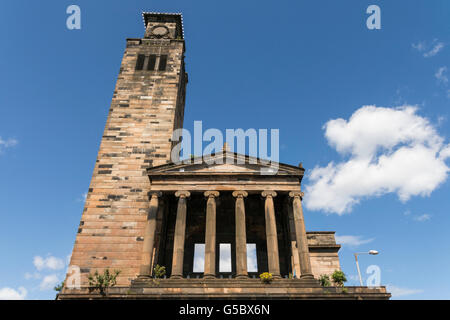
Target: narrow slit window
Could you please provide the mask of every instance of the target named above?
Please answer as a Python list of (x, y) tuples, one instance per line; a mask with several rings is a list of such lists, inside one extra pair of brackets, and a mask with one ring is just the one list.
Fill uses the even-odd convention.
[(147, 70), (152, 71), (156, 70), (155, 69), (156, 61), (156, 55), (151, 55), (150, 54), (148, 63), (147, 68)]
[(196, 273), (203, 273), (204, 271), (204, 266), (205, 248), (205, 244), (197, 243), (198, 244), (194, 244), (194, 257), (193, 272)]
[(248, 243), (247, 246), (247, 271), (250, 272), (258, 272), (257, 260), (256, 245), (255, 243)]
[(142, 70), (144, 65), (145, 57), (145, 55), (141, 54), (139, 54), (137, 58), (136, 67), (135, 69), (138, 70)]
[(161, 55), (160, 57), (158, 70), (160, 71), (164, 71), (166, 70), (167, 62), (167, 55)]
[(227, 273), (232, 272), (231, 261), (231, 244), (227, 243), (221, 243), (220, 245), (219, 266), (219, 272), (222, 272)]

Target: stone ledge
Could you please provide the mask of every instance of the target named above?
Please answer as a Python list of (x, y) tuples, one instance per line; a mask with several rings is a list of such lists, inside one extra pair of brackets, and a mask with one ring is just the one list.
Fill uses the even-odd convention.
[(288, 279), (277, 279), (269, 284), (264, 284), (258, 279), (161, 279), (155, 282), (150, 279), (135, 279), (130, 287), (114, 287), (107, 289), (106, 294), (90, 293), (88, 288), (70, 290), (66, 288), (58, 295), (57, 300), (74, 299), (340, 299), (361, 300), (370, 299), (385, 300), (391, 297), (384, 287), (375, 288), (361, 287), (346, 287), (347, 292), (343, 293), (341, 288), (319, 286), (317, 280)]
[[(225, 288), (229, 287), (232, 288), (236, 287), (241, 288), (248, 288), (252, 287), (263, 288), (268, 286), (277, 287), (320, 287), (318, 280), (312, 279), (275, 279), (269, 284), (265, 284), (259, 279), (247, 278), (249, 279), (226, 279), (228, 278), (222, 279), (218, 278), (214, 279), (195, 278), (187, 279), (186, 278), (180, 279), (173, 279), (169, 278), (167, 279), (158, 279), (158, 287), (172, 288), (175, 287), (216, 287)], [(131, 288), (152, 287), (154, 286), (154, 281), (150, 278), (138, 278), (132, 281)]]

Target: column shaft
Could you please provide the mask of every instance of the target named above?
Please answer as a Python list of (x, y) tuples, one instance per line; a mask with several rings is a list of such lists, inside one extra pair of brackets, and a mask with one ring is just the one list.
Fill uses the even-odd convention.
[(314, 278), (311, 270), (311, 266), (308, 245), (306, 232), (303, 213), (301, 202), (302, 192), (290, 192), (289, 196), (290, 195), (293, 199), (292, 206), (293, 204), (293, 212), (295, 228), (296, 238), (297, 245), (298, 249), (300, 268), (301, 273), (300, 278)]
[(187, 211), (186, 198), (191, 194), (186, 191), (178, 191), (175, 195), (179, 197), (178, 202), (176, 222), (174, 238), (173, 252), (172, 267), (171, 277), (176, 278), (183, 278), (183, 270), (184, 248), (185, 241), (186, 223), (186, 217)]
[(235, 222), (236, 262), (236, 278), (244, 278), (248, 277), (247, 264), (246, 236), (245, 206), (244, 199), (248, 194), (244, 191), (235, 191), (232, 196), (236, 197), (235, 208)]
[(265, 199), (265, 211), (266, 233), (267, 246), (268, 262), (269, 272), (275, 277), (280, 277), (279, 257), (278, 242), (277, 230), (276, 225), (275, 212), (273, 199), (276, 195), (276, 193), (272, 191), (263, 191), (262, 195)]
[(216, 204), (215, 197), (219, 196), (219, 192), (215, 191), (208, 191), (203, 194), (207, 197), (206, 218), (205, 245), (204, 273), (204, 278), (214, 278), (216, 273), (216, 265), (215, 261), (216, 257)]
[(153, 193), (151, 197), (149, 210), (146, 224), (144, 233), (144, 237), (141, 262), (140, 273), (141, 276), (152, 276), (152, 269), (151, 271), (154, 245), (155, 241), (156, 225), (156, 221), (158, 209), (158, 197), (162, 195), (159, 193)]

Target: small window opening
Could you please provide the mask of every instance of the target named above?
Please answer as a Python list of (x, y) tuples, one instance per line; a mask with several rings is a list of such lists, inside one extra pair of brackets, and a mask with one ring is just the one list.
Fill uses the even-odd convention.
[(219, 266), (219, 272), (222, 272), (227, 273), (232, 272), (231, 257), (231, 244), (227, 243), (221, 243), (220, 245)]
[(205, 248), (205, 244), (200, 243), (196, 243), (195, 245), (194, 243), (194, 257), (193, 272), (196, 273), (203, 273), (204, 271), (204, 266)]
[(152, 71), (156, 70), (155, 69), (156, 61), (156, 55), (151, 55), (150, 54), (148, 63), (147, 68), (147, 70)]
[(138, 70), (142, 70), (144, 65), (145, 55), (141, 54), (139, 54), (137, 60), (136, 64), (136, 68), (134, 69)]
[(167, 55), (161, 55), (160, 58), (158, 70), (160, 71), (164, 71), (166, 70), (167, 62)]
[(247, 271), (250, 272), (258, 272), (257, 259), (256, 244), (254, 243), (248, 243), (247, 246)]

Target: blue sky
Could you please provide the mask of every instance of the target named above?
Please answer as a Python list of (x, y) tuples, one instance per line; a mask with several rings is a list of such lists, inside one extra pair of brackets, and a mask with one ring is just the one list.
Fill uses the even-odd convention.
[[(447, 230), (450, 225), (450, 184), (447, 178), (450, 92), (450, 21), (450, 2), (444, 0), (424, 1), (245, 1), (196, 1), (188, 4), (184, 1), (61, 1), (2, 1), (0, 13), (0, 36), (4, 45), (0, 55), (0, 256), (0, 294), (35, 299), (53, 299), (52, 283), (63, 279), (66, 260), (72, 249), (83, 205), (83, 195), (88, 188), (127, 37), (143, 37), (144, 31), (140, 11), (183, 12), (186, 43), (186, 68), (189, 74), (184, 128), (192, 129), (194, 120), (202, 120), (204, 128), (280, 128), (280, 161), (295, 165), (301, 162), (308, 172), (303, 184), (327, 199), (328, 206), (311, 202), (305, 209), (307, 230), (335, 230), (344, 242), (340, 254), (342, 268), (350, 277), (348, 285), (357, 284), (353, 252), (378, 249), (379, 256), (362, 256), (360, 260), (363, 276), (368, 265), (375, 264), (381, 268), (381, 283), (390, 287), (398, 299), (450, 299), (450, 281), (447, 276), (450, 259), (450, 241)], [(356, 141), (365, 146), (377, 146), (363, 170), (377, 169), (383, 179), (348, 181), (343, 168), (362, 159)], [(65, 9), (71, 4), (80, 5), (82, 17), (82, 30), (67, 30)], [(366, 7), (376, 3), (381, 9), (381, 30), (367, 30)], [(320, 175), (319, 168), (327, 168), (342, 178), (329, 180)], [(406, 146), (414, 153), (399, 159), (393, 157), (399, 149)], [(397, 174), (404, 167), (412, 168), (410, 175), (419, 178), (414, 181)], [(390, 147), (386, 133), (404, 132)], [(335, 206), (336, 199), (350, 199), (354, 205)], [(414, 154), (419, 146), (429, 146), (422, 158)], [(365, 128), (373, 128), (379, 141), (364, 133)], [(367, 118), (351, 117), (358, 111)], [(311, 179), (313, 171), (319, 176)], [(360, 109), (368, 105), (377, 107)]]

